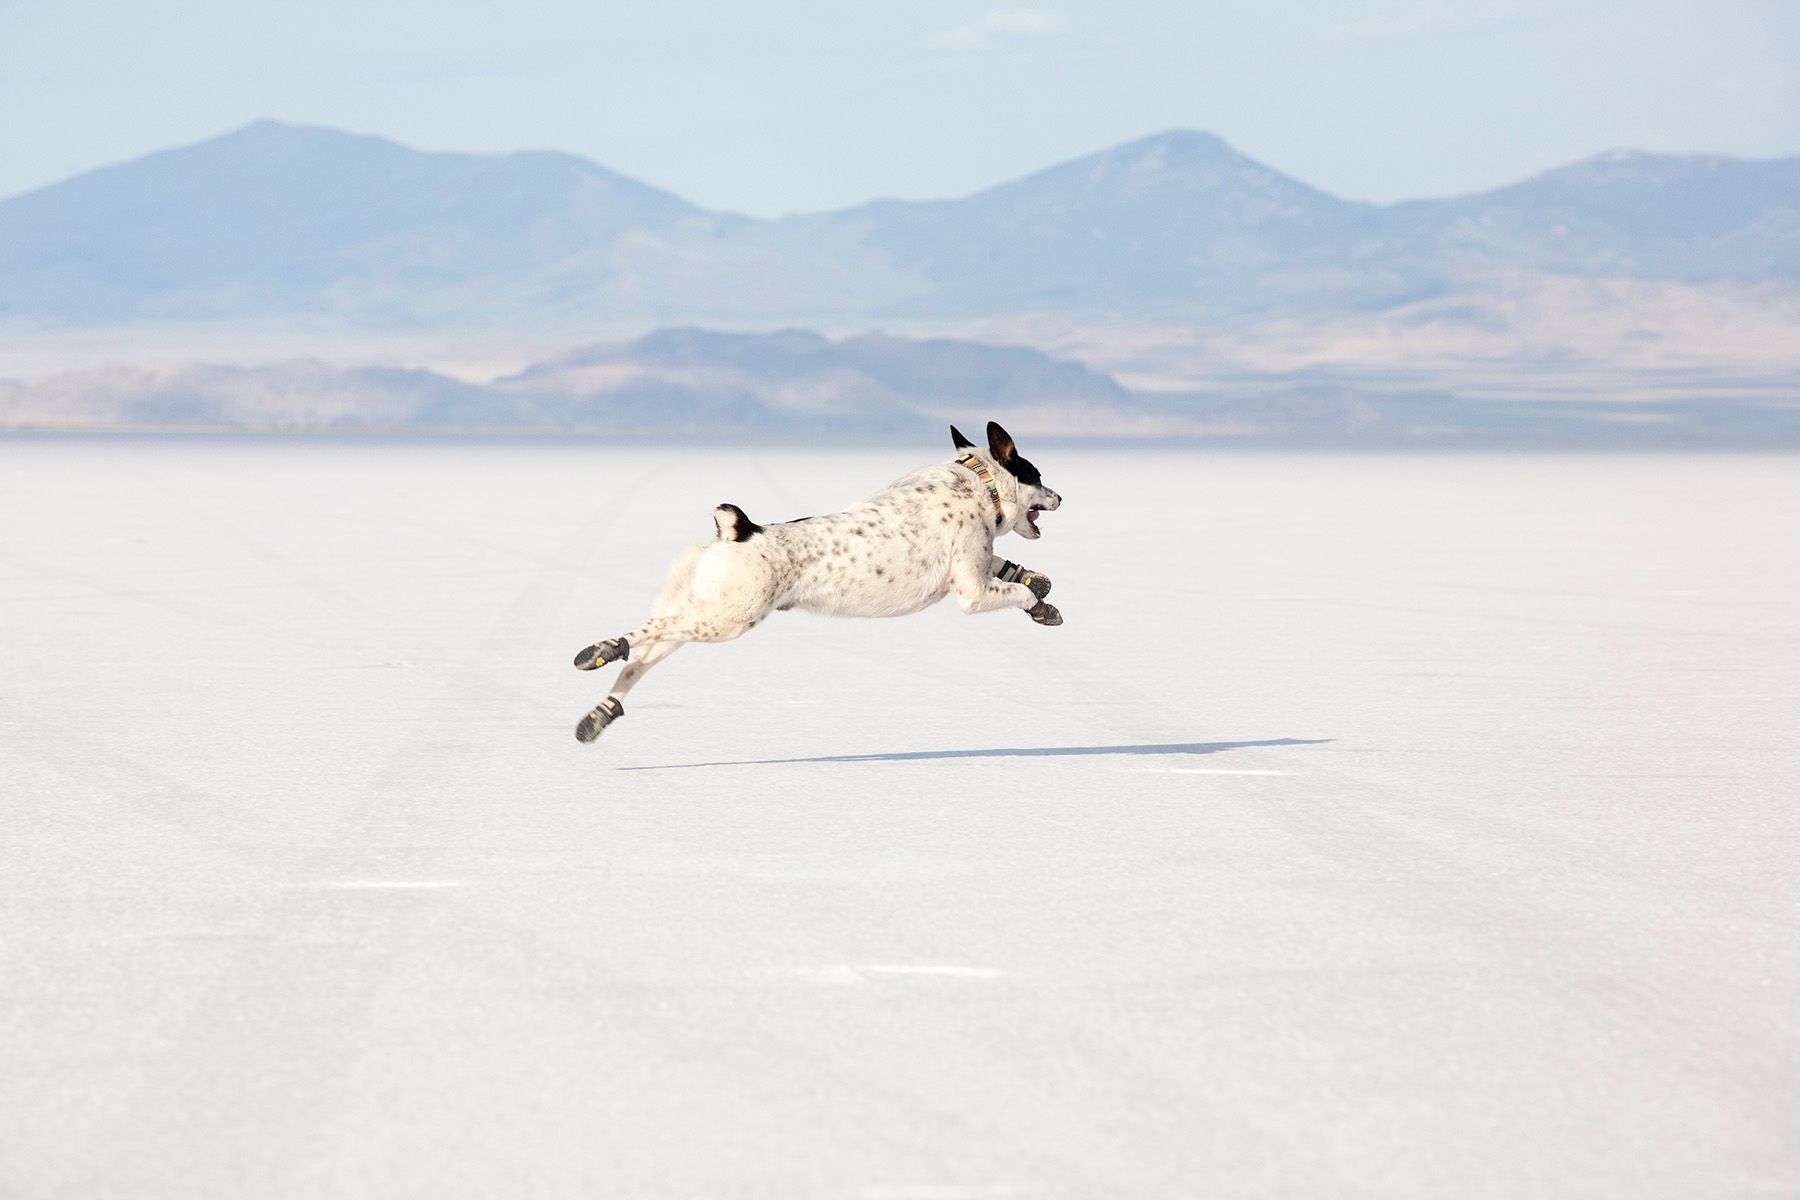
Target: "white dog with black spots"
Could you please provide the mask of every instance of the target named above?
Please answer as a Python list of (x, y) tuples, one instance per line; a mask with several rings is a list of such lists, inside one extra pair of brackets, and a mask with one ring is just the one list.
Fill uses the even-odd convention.
[(840, 512), (764, 526), (756, 524), (736, 505), (720, 504), (713, 514), (718, 533), (710, 544), (692, 547), (674, 564), (650, 618), (628, 633), (587, 646), (575, 659), (575, 666), (588, 671), (615, 661), (627, 662), (610, 694), (577, 725), (577, 739), (588, 743), (623, 714), (623, 698), (655, 664), (688, 642), (726, 642), (742, 636), (774, 612), (795, 609), (831, 616), (892, 617), (914, 614), (954, 593), (967, 614), (1017, 607), (1046, 627), (1062, 624), (1061, 615), (1045, 599), (1051, 587), (1048, 577), (993, 555), (994, 540), (1007, 533), (1038, 539), (1037, 514), (1059, 508), (1061, 500), (998, 424), (990, 422), (985, 453), (952, 426), (955, 460), (921, 468)]

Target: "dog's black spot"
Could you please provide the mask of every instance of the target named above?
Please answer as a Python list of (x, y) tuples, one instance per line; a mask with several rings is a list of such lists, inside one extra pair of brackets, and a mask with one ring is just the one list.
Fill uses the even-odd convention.
[(1028, 460), (1015, 454), (1010, 461), (1004, 464), (1020, 482), (1032, 486), (1042, 486), (1042, 476), (1038, 469)]
[(885, 573), (884, 568), (877, 566), (875, 569), (875, 574), (878, 576), (884, 576)]

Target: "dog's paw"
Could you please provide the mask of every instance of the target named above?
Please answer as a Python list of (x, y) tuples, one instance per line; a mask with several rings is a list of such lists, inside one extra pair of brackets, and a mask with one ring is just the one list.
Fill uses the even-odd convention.
[(1038, 624), (1051, 627), (1059, 626), (1064, 622), (1057, 608), (1040, 599), (1036, 605), (1025, 611), (1028, 616)]
[(577, 655), (573, 661), (575, 667), (582, 670), (592, 670), (615, 661), (624, 661), (629, 655), (629, 643), (622, 637), (599, 642), (586, 648)]
[(620, 701), (612, 697), (608, 697), (586, 715), (578, 724), (575, 731), (576, 739), (583, 743), (590, 743), (596, 739), (606, 726), (623, 715), (623, 707)]
[(1041, 573), (1009, 561), (1004, 563), (996, 577), (1003, 581), (1024, 584), (1039, 601), (1046, 599), (1051, 590), (1051, 580)]

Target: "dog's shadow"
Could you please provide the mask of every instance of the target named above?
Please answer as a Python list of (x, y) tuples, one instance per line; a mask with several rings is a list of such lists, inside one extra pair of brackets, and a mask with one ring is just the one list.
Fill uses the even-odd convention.
[(1174, 755), (1204, 755), (1242, 749), (1324, 744), (1335, 739), (1308, 739), (1280, 738), (1248, 741), (1096, 746), (957, 749), (902, 752), (647, 765), (617, 768), (626, 771), (643, 771), (772, 765), (931, 761), (937, 760), (1006, 758), (1119, 756)]

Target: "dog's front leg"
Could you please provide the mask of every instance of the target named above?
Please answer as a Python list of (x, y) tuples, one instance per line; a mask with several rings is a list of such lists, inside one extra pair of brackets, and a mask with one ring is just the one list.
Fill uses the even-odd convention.
[(1032, 588), (1021, 582), (1008, 582), (970, 570), (961, 569), (960, 565), (952, 570), (952, 587), (964, 612), (974, 614), (1012, 607), (1023, 609), (1038, 623), (1053, 626), (1062, 624), (1060, 613), (1035, 593)]
[(996, 555), (992, 557), (989, 574), (1005, 582), (1020, 583), (1030, 588), (1039, 601), (1046, 599), (1051, 590), (1051, 581), (1049, 577), (1038, 571), (1007, 560)]

